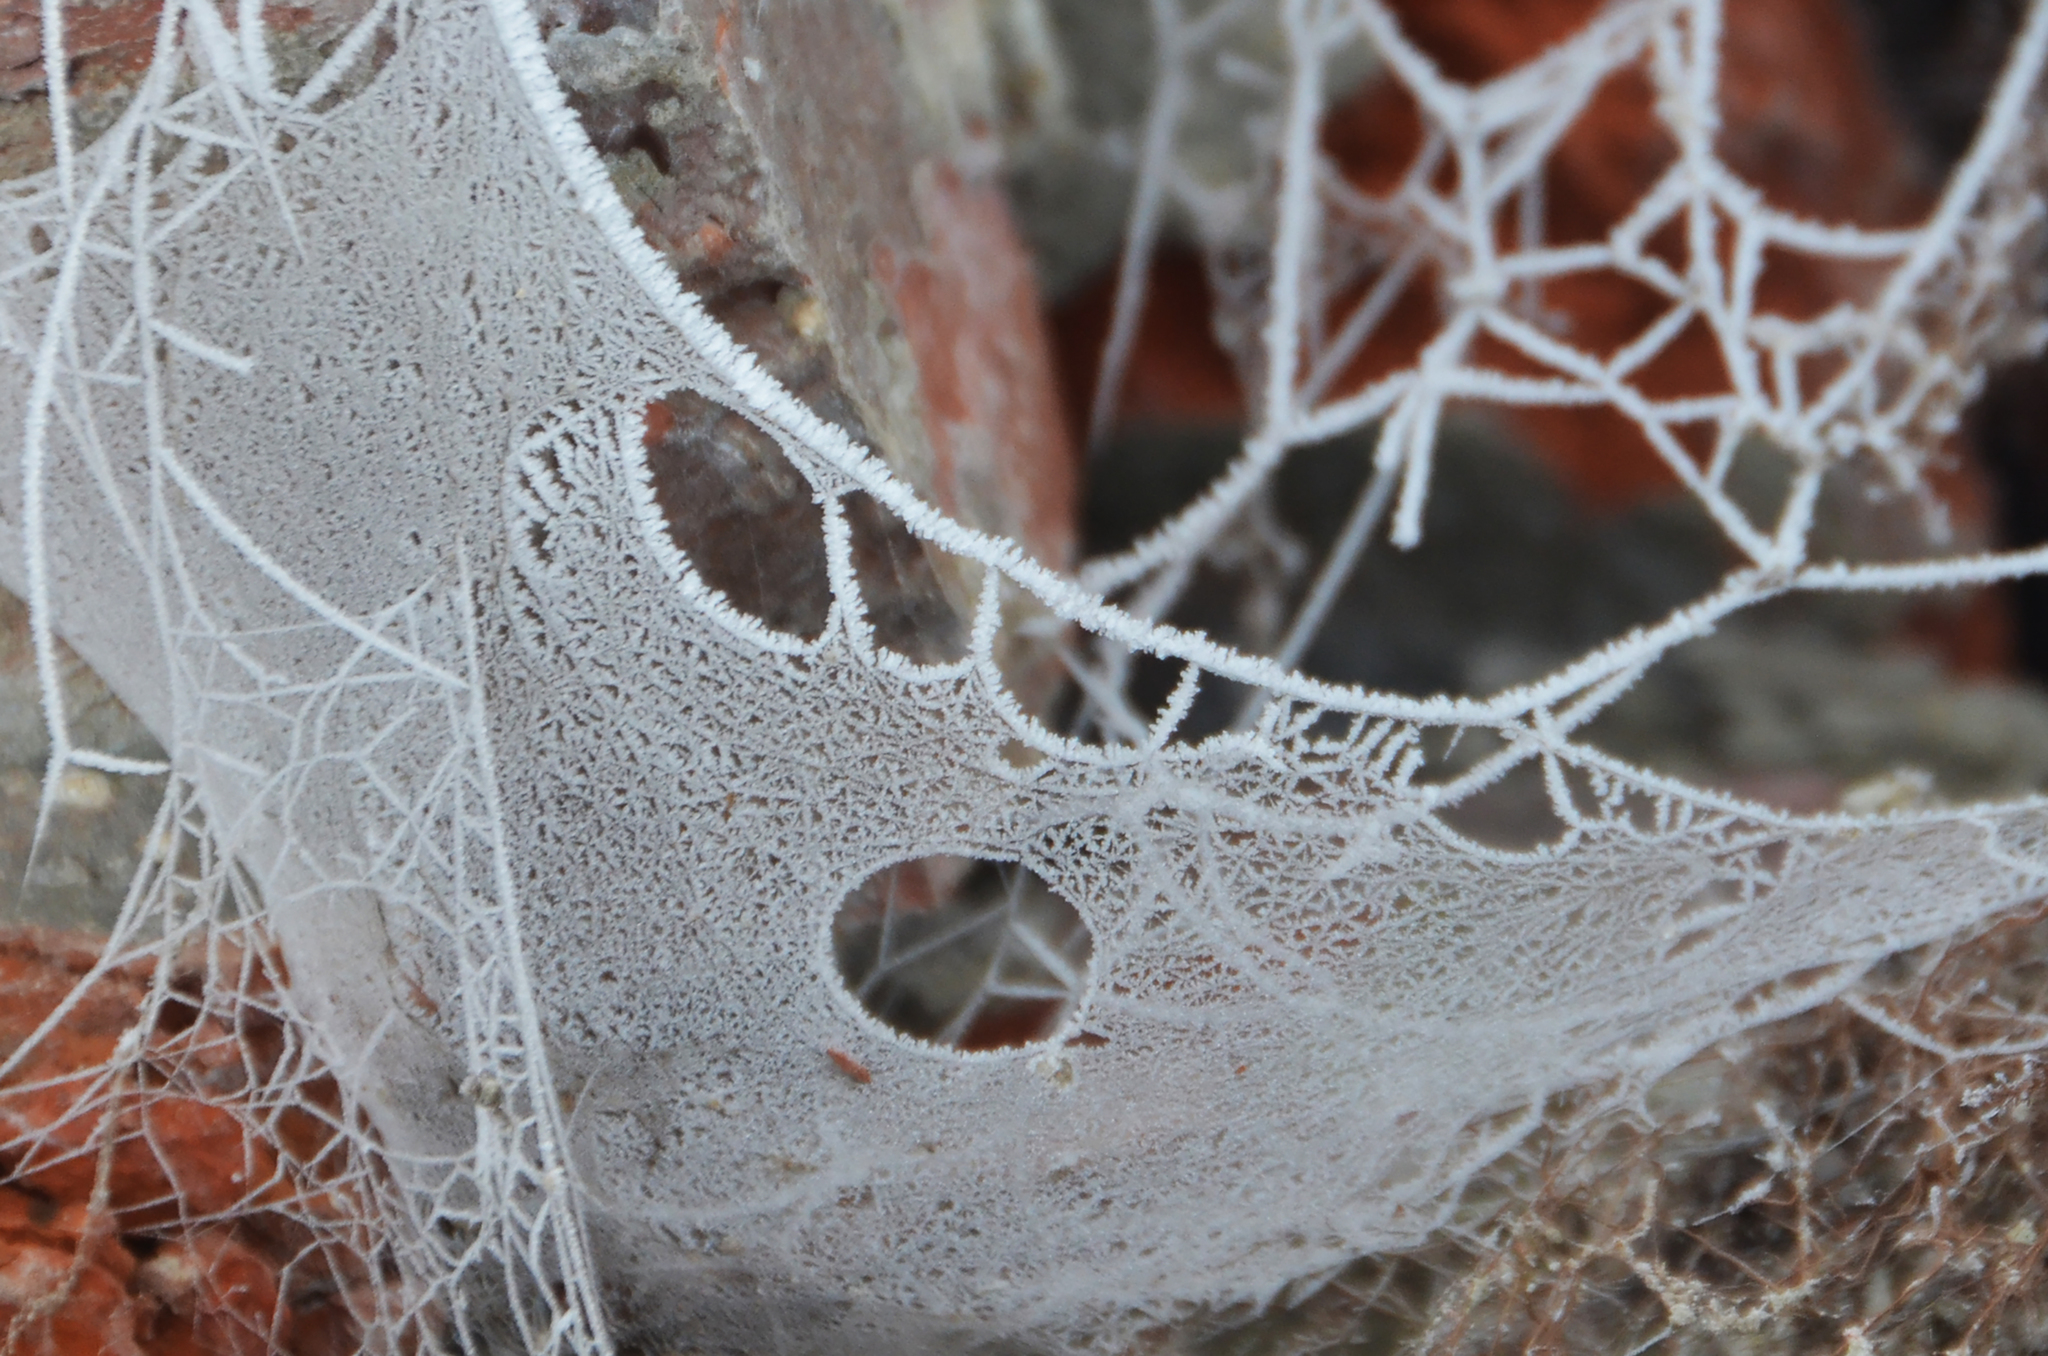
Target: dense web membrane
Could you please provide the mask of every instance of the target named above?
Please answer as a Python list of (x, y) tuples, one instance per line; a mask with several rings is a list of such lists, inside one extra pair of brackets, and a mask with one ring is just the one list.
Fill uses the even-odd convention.
[[(1865, 561), (1816, 550), (1815, 508), (1831, 475), (1925, 500), (1934, 450), (1991, 359), (2032, 350), (2047, 6), (2030, 9), (1973, 143), (1921, 224), (1889, 230), (1811, 221), (1771, 205), (1717, 156), (1719, 4), (1618, 2), (1538, 61), (1476, 87), (1447, 79), (1372, 0), (1154, 7), (1160, 56), (1097, 409), (1106, 424), (1169, 208), (1254, 265), (1237, 338), (1258, 377), (1255, 424), (1235, 461), (1184, 511), (1071, 579), (938, 513), (773, 382), (685, 295), (639, 235), (566, 107), (523, 7), (380, 2), (317, 69), (281, 88), (258, 5), (167, 4), (147, 75), (112, 128), (76, 147), (54, 86), (55, 168), (6, 187), (0, 218), (9, 580), (29, 601), (53, 747), (51, 771), (159, 772), (72, 741), (57, 674), (60, 631), (140, 711), (170, 751), (165, 809), (105, 951), (0, 1067), (10, 1181), (81, 1182), (121, 1229), (199, 1245), (225, 1220), (267, 1219), (289, 1282), (243, 1325), (278, 1346), (314, 1277), (368, 1347), (611, 1351), (616, 1330), (789, 1347), (958, 1343), (966, 1333), (1112, 1343), (1196, 1304), (1261, 1303), (1360, 1255), (1424, 1239), (1478, 1168), (1642, 1091), (1700, 1048), (1845, 993), (1874, 963), (2041, 895), (2048, 872), (2040, 801), (1801, 817), (1640, 770), (1581, 736), (1661, 656), (1747, 608), (1790, 595), (1950, 588), (2040, 571), (2048, 552), (1947, 555)], [(1733, 563), (1716, 589), (1540, 678), (1481, 696), (1368, 692), (1296, 671), (1364, 548), (1421, 540), (1446, 408), (1474, 404), (1616, 410), (1723, 536)], [(819, 503), (830, 601), (820, 630), (791, 635), (735, 608), (676, 545), (648, 468), (645, 408), (680, 385), (739, 414), (778, 446)], [(1371, 430), (1370, 470), (1325, 559), (1270, 558), (1304, 573), (1226, 644), (1165, 623), (1206, 564), (1252, 551), (1264, 489), (1293, 450)], [(1596, 240), (1543, 241), (1543, 167), (1603, 83), (1622, 70), (1649, 81), (1675, 153), (1647, 193)], [(879, 644), (848, 523), (877, 504), (972, 585), (961, 657)], [(1257, 193), (1218, 193), (1178, 159), (1184, 83), (1244, 24), (1267, 24), (1285, 56), (1245, 118)], [(1370, 193), (1334, 172), (1320, 136), (1327, 70), (1363, 50), (1413, 97), (1421, 149), (1398, 181)], [(1584, 274), (1620, 275), (1659, 299), (1638, 337), (1594, 353), (1544, 317), (1546, 291)], [(1875, 990), (1857, 1011), (1947, 1064), (2031, 1051), (2033, 1025), (1960, 1046)], [(1418, 278), (1434, 286), (1442, 319), (1411, 361), (1374, 373), (1354, 362)], [(1864, 280), (1816, 315), (1760, 306), (1762, 279), (1791, 254)], [(248, 1163), (217, 1200), (177, 1175), (200, 1133), (242, 1136)], [(1056, 713), (1015, 693), (1004, 645), (1058, 655), (1073, 695)], [(1643, 377), (1685, 335), (1710, 339), (1722, 380), (1674, 395)], [(1510, 844), (1471, 829), (1490, 793), (1532, 787), (1543, 827)], [(928, 937), (973, 939), (980, 978), (939, 1004), (956, 971), (917, 978)], [(97, 1068), (51, 1062), (66, 1023), (106, 1035)], [(1782, 464), (1781, 489), (1759, 505), (1732, 478), (1755, 455)]]

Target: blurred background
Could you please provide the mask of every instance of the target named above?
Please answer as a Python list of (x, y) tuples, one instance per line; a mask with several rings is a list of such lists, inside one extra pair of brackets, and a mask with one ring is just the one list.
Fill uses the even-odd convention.
[[(1071, 562), (1120, 550), (1200, 493), (1237, 452), (1249, 423), (1263, 300), (1270, 133), (1286, 55), (1272, 6), (1249, 4), (1214, 49), (1186, 66), (1175, 184), (1144, 271), (1143, 302), (1111, 392), (1096, 389), (1156, 73), (1154, 10), (1145, 0), (984, 0), (905, 9), (905, 43), (935, 51), (966, 132), (956, 159), (995, 166), (1038, 281), (1061, 428), (1031, 453), (1039, 482), (1070, 456), (1080, 491), (1072, 525), (1034, 528), (1041, 505), (954, 503), (966, 519), (1022, 532), (1043, 554)], [(2048, 784), (2048, 579), (1932, 595), (1798, 596), (1751, 610), (1671, 654), (1587, 732), (1592, 742), (1650, 768), (1803, 812), (2014, 796)], [(1451, 410), (1417, 548), (1372, 543), (1300, 660), (1314, 676), (1399, 692), (1485, 694), (1528, 680), (1711, 589), (1734, 560), (1724, 541), (1621, 416), (1606, 410)], [(2019, 0), (1728, 0), (1720, 153), (1771, 201), (1817, 219), (1887, 227), (1917, 220), (1967, 146), (2023, 10)], [(1873, 560), (2048, 542), (2048, 362), (2001, 366), (1934, 456), (1925, 495), (1899, 495), (1852, 463), (1826, 482), (1818, 554)], [(28, 859), (45, 748), (19, 605), (0, 607), (0, 869), (23, 918), (76, 924), (110, 917), (139, 853), (160, 784), (75, 770), (62, 782), (44, 851)], [(794, 626), (823, 605), (816, 544), (772, 552), (790, 531), (814, 536), (808, 491), (774, 450), (695, 397), (677, 392), (652, 435), (678, 540), (728, 592)], [(1168, 620), (1268, 653), (1363, 487), (1373, 446), (1369, 430), (1292, 453), (1268, 489), (1202, 563)], [(889, 446), (910, 426), (866, 401), (843, 334), (824, 351), (813, 292), (848, 324), (832, 290), (757, 283), (754, 275), (791, 269), (724, 210), (720, 250), (672, 244), (646, 209), (642, 218), (689, 283), (819, 411)], [(1604, 86), (1552, 158), (1541, 205), (1546, 239), (1590, 238), (1625, 213), (1669, 158), (1638, 72)], [(1447, 74), (1476, 82), (1509, 71), (1580, 29), (1601, 6), (1589, 0), (1405, 0), (1390, 7)], [(1323, 147), (1353, 188), (1383, 191), (1410, 163), (1420, 136), (1412, 104), (1363, 47), (1333, 58)], [(654, 176), (688, 188), (683, 142), (662, 139), (631, 69), (616, 98), (555, 39), (575, 102), (631, 202)], [(889, 578), (869, 595), (907, 648), (935, 657), (960, 642), (947, 566), (879, 517), (854, 529)], [(1545, 320), (1589, 348), (1612, 347), (1655, 316), (1643, 298), (1598, 281), (1539, 299)], [(1406, 364), (1435, 328), (1437, 309), (1426, 270), (1401, 295), (1338, 387)], [(115, 108), (140, 35), (106, 22), (80, 28), (83, 126)], [(34, 8), (14, 0), (0, 16), (1, 121), (38, 117)], [(71, 665), (71, 709), (96, 747), (148, 757), (155, 746), (82, 666)], [(1797, 315), (1856, 296), (1862, 278), (1790, 261), (1766, 277), (1760, 301)], [(586, 44), (659, 15), (656, 3), (592, 3), (545, 11)], [(1679, 389), (1719, 381), (1716, 357), (1684, 335), (1647, 378)], [(1784, 492), (1783, 462), (1761, 447), (1737, 458), (1735, 496), (1764, 509)], [(1038, 678), (1035, 705), (1056, 723), (1080, 720), (1074, 692)], [(1137, 678), (1136, 703), (1163, 702), (1175, 674), (1164, 664)], [(1221, 699), (1193, 715), (1189, 736), (1228, 722)], [(16, 172), (37, 162), (27, 133), (11, 140)], [(1487, 832), (1517, 838), (1512, 807)], [(720, 579), (722, 555), (748, 566)]]
[[(1246, 428), (1262, 293), (1261, 218), (1230, 193), (1256, 177), (1254, 135), (1279, 69), (1279, 38), (1254, 22), (1192, 75), (1181, 135), (1184, 190), (1149, 267), (1144, 307), (1113, 399), (1097, 395), (1097, 372), (1113, 308), (1127, 199), (1153, 71), (1145, 7), (1048, 0), (1040, 68), (1013, 60), (1008, 144), (1013, 201), (1044, 285), (1069, 427), (1084, 469), (1083, 545), (1090, 554), (1119, 550), (1194, 496), (1228, 462)], [(1711, 637), (1680, 647), (1588, 732), (1592, 741), (1636, 763), (1799, 811), (2003, 797), (2039, 789), (2048, 775), (2048, 581), (1931, 595), (1789, 598), (1737, 616)], [(1419, 548), (1370, 547), (1301, 663), (1316, 676), (1402, 692), (1486, 694), (1530, 679), (1713, 588), (1734, 557), (1623, 417), (1611, 411), (1466, 409), (1447, 420)], [(1726, 7), (1720, 154), (1770, 201), (1814, 219), (1883, 228), (1917, 221), (1968, 144), (2023, 10), (2016, 0), (1732, 0)], [(1828, 477), (1816, 556), (1880, 560), (2042, 543), (2048, 530), (2048, 367), (2029, 361), (2000, 367), (1934, 458), (1923, 497), (1901, 496), (1853, 464)], [(1229, 548), (1213, 553), (1171, 619), (1263, 652), (1365, 483), (1371, 430), (1294, 454)], [(1591, 239), (1624, 214), (1669, 160), (1645, 89), (1618, 78), (1602, 89), (1551, 160), (1542, 208), (1547, 241)], [(1577, 0), (1422, 0), (1394, 5), (1410, 36), (1452, 76), (1475, 81), (1502, 74), (1577, 30), (1600, 7)], [(1416, 153), (1415, 111), (1365, 54), (1348, 71), (1339, 57), (1322, 145), (1354, 188), (1384, 190)], [(1542, 298), (1546, 320), (1586, 348), (1611, 348), (1657, 313), (1643, 298), (1597, 278)], [(1426, 278), (1403, 293), (1345, 382), (1410, 361), (1437, 321)], [(1760, 302), (1802, 316), (1856, 295), (1861, 281), (1819, 262), (1782, 259), (1765, 275)], [(1647, 377), (1672, 389), (1710, 389), (1725, 378), (1700, 335), (1682, 335)], [(1760, 446), (1737, 457), (1734, 497), (1763, 511), (1784, 494), (1784, 464)]]
[[(2048, 1093), (2020, 1017), (2041, 1008), (2048, 929), (2032, 914), (1889, 963), (1859, 996), (1706, 1053), (1662, 1083), (1636, 1118), (1586, 1129), (1569, 1107), (1470, 1191), (1453, 1226), (1427, 1247), (1307, 1280), (1283, 1313), (1204, 1315), (1154, 1334), (1152, 1349), (1227, 1352), (2048, 1350), (2039, 1097)], [(1177, 193), (1144, 266), (1145, 298), (1112, 388), (1098, 380), (1156, 73), (1153, 20), (1168, 0), (1001, 0), (906, 4), (888, 11), (940, 55), (940, 84), (973, 67), (965, 143), (1005, 188), (1043, 308), (1060, 437), (1043, 440), (1079, 487), (1072, 520), (1043, 532), (1062, 565), (1120, 550), (1199, 494), (1237, 451), (1254, 411), (1271, 116), (1286, 56), (1268, 6), (1248, 6), (1226, 40), (1187, 73)], [(1881, 810), (2036, 792), (2048, 785), (2048, 580), (1933, 595), (1789, 598), (1750, 611), (1670, 655), (1589, 730), (1590, 740), (1636, 763), (1796, 811)], [(1528, 680), (1713, 588), (1733, 560), (1721, 535), (1611, 412), (1462, 410), (1447, 421), (1419, 547), (1372, 544), (1300, 661), (1315, 676), (1407, 693), (1489, 693)], [(1823, 220), (1901, 226), (1923, 214), (1968, 143), (2023, 10), (2019, 0), (1728, 0), (1721, 154), (1770, 200)], [(18, 921), (103, 931), (145, 856), (163, 779), (66, 772), (33, 852), (47, 746), (22, 606), (0, 597), (0, 896)], [(1829, 479), (1820, 510), (1822, 555), (1864, 560), (2048, 543), (2048, 361), (1998, 367), (1936, 455), (1925, 496), (1895, 495), (1854, 467)], [(714, 577), (721, 552), (750, 563), (719, 586), (798, 632), (818, 622), (819, 553), (808, 539), (763, 575), (756, 547), (813, 528), (809, 491), (772, 449), (701, 398), (678, 392), (648, 427), (672, 528)], [(1296, 452), (1164, 619), (1268, 652), (1365, 482), (1372, 441), (1362, 433)], [(886, 445), (897, 425), (840, 390), (860, 383), (819, 335), (850, 321), (835, 296), (774, 253), (771, 222), (750, 235), (740, 188), (721, 223), (655, 237), (689, 285), (801, 396)], [(639, 66), (604, 66), (596, 40), (663, 21), (654, 0), (544, 5), (559, 71), (621, 186), (654, 206), (702, 148), (668, 131)], [(1645, 87), (1622, 78), (1596, 98), (1551, 162), (1541, 209), (1549, 238), (1586, 238), (1625, 213), (1665, 161)], [(1404, 0), (1389, 7), (1449, 74), (1475, 82), (1509, 71), (1580, 28), (1599, 7), (1588, 0)], [(1384, 188), (1416, 154), (1416, 114), (1363, 50), (1335, 61), (1322, 144), (1353, 188)], [(900, 647), (937, 656), (959, 640), (946, 571), (877, 510), (860, 534)], [(8, 0), (0, 21), (1, 178), (35, 168), (35, 5)], [(65, 657), (65, 702), (82, 743), (131, 758), (161, 751), (83, 663)], [(1598, 348), (1642, 325), (1641, 298), (1596, 284), (1536, 299), (1551, 321)], [(1402, 292), (1346, 381), (1405, 364), (1433, 330), (1436, 307), (1426, 275)], [(1808, 315), (1857, 293), (1858, 277), (1789, 264), (1770, 280), (1777, 305)], [(79, 77), (133, 70), (141, 6), (106, 5)], [(1735, 494), (1764, 508), (1785, 492), (1782, 463), (1760, 447), (1737, 459)], [(1539, 825), (1508, 802), (1466, 828), (1502, 843), (1526, 842)], [(1659, 378), (1681, 389), (1714, 376), (1711, 356), (1680, 342)], [(1072, 688), (1043, 682), (1037, 704), (1055, 722), (1085, 720)], [(1902, 1035), (1887, 1013), (1977, 1044), (1967, 1056)], [(1173, 676), (1163, 665), (1133, 695), (1162, 702)], [(1198, 709), (1189, 733), (1221, 728), (1233, 711)]]

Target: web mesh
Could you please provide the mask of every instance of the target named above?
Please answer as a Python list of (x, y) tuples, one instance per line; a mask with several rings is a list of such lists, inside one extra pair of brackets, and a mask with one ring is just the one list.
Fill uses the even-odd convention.
[[(1227, 264), (1223, 329), (1256, 379), (1256, 422), (1239, 455), (1187, 509), (1071, 579), (938, 512), (767, 376), (684, 293), (629, 220), (517, 5), (378, 4), (305, 74), (279, 77), (259, 6), (167, 5), (132, 102), (88, 148), (74, 145), (61, 81), (51, 88), (55, 164), (0, 200), (5, 423), (20, 429), (5, 516), (53, 740), (44, 817), (67, 770), (164, 772), (72, 739), (60, 678), (60, 631), (139, 710), (169, 750), (166, 807), (103, 955), (20, 952), (45, 1001), (0, 1068), (10, 1191), (89, 1196), (74, 1250), (10, 1333), (61, 1341), (118, 1235), (157, 1239), (165, 1310), (232, 1345), (609, 1351), (613, 1331), (807, 1347), (958, 1344), (967, 1333), (1115, 1343), (1197, 1305), (1257, 1305), (1325, 1283), (1323, 1311), (1389, 1313), (1387, 1278), (1451, 1262), (1390, 1254), (1449, 1228), (1467, 1301), (1401, 1282), (1447, 1349), (1526, 1308), (1530, 1334), (1709, 1318), (1727, 1329), (1827, 1275), (1828, 1248), (1900, 1247), (1982, 1156), (2019, 1153), (2003, 1129), (1927, 1151), (1882, 1223), (1793, 1233), (1748, 1302), (1701, 1296), (1696, 1254), (1673, 1260), (1653, 1188), (1725, 1147), (1645, 1091), (1703, 1046), (1843, 996), (1875, 961), (1977, 924), (2043, 892), (2040, 801), (1798, 816), (1639, 769), (1582, 734), (1669, 651), (1774, 598), (1980, 584), (2041, 569), (2048, 553), (1946, 554), (1929, 467), (1987, 361), (2037, 346), (2038, 100), (2048, 7), (2031, 8), (1973, 144), (1922, 223), (1900, 228), (1817, 222), (1772, 204), (1720, 158), (1720, 4), (1615, 3), (1543, 58), (1483, 85), (1451, 81), (1372, 0), (1159, 6), (1155, 82), (1096, 410), (1106, 431), (1140, 318), (1147, 258), (1178, 213)], [(1369, 543), (1421, 541), (1446, 409), (1468, 404), (1616, 411), (1720, 533), (1734, 563), (1711, 592), (1540, 677), (1487, 695), (1377, 693), (1296, 670)], [(822, 631), (792, 636), (738, 609), (677, 546), (648, 467), (648, 404), (681, 385), (771, 437), (820, 505), (830, 601)], [(893, 888), (941, 859), (989, 864), (1000, 882), (995, 960), (922, 1039), (876, 1018), (834, 925), (848, 896), (886, 894), (874, 977), (908, 973)], [(1999, 996), (1943, 996), (1940, 965), (1922, 982), (1867, 986), (1842, 1009), (1894, 1041), (1890, 1064), (1845, 1075), (1861, 1097), (1953, 1079), (1966, 1108), (2018, 1106), (2038, 1023)], [(1645, 82), (1673, 150), (1645, 193), (1590, 240), (1542, 240), (1544, 175), (1573, 124), (1621, 74)], [(849, 522), (877, 503), (969, 592), (965, 657), (925, 663), (878, 640)], [(1368, 432), (1370, 470), (1330, 551), (1310, 571), (1261, 525), (1263, 496), (1295, 451)], [(1324, 144), (1334, 76), (1366, 54), (1413, 101), (1418, 153), (1391, 186), (1353, 183)], [(1251, 31), (1278, 35), (1274, 70), (1244, 72), (1246, 177), (1233, 187), (1182, 156), (1186, 88)], [(1819, 546), (1815, 505), (1842, 474), (1926, 505), (1930, 548), (1873, 560)], [(1855, 1140), (1756, 1097), (1766, 1173), (1723, 1211), (1806, 1199), (1815, 1146)], [(1620, 278), (1657, 299), (1640, 334), (1586, 348), (1546, 308), (1583, 277)], [(1209, 637), (1169, 623), (1206, 569), (1253, 559), (1272, 585)], [(1655, 1304), (1544, 1308), (1596, 1264), (1622, 1269)], [(1019, 695), (1007, 655), (1036, 648), (1071, 674), (1071, 713)], [(1829, 305), (1770, 305), (1768, 277), (1791, 256), (1834, 269)], [(1418, 286), (1440, 313), (1412, 354), (1374, 368), (1384, 327)], [(1660, 354), (1706, 343), (1719, 378), (1674, 393), (1657, 377)], [(1509, 1152), (1493, 1179), (1540, 1207), (1506, 1223), (1462, 1187)], [(1619, 1222), (1580, 1252), (1546, 1203), (1570, 1197)], [(1517, 795), (1541, 827), (1505, 844), (1488, 816)], [(291, 1327), (314, 1289), (347, 1313), (324, 1335)], [(966, 1034), (1007, 1002), (1050, 1005), (981, 1043)], [(1733, 481), (1758, 456), (1785, 472), (1762, 507)], [(186, 1179), (202, 1141), (240, 1166), (221, 1183)], [(285, 1279), (268, 1293), (234, 1279), (259, 1253)], [(47, 67), (63, 70), (64, 23), (48, 9)]]

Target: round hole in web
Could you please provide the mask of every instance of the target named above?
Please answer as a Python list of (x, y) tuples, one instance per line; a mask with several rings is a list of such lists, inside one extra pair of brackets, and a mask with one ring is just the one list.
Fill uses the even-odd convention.
[(965, 1053), (1027, 1046), (1056, 1035), (1082, 998), (1094, 941), (1080, 913), (1031, 869), (1015, 863), (936, 854), (882, 869), (848, 894), (832, 921), (832, 937), (839, 976), (865, 1011), (899, 1033)]

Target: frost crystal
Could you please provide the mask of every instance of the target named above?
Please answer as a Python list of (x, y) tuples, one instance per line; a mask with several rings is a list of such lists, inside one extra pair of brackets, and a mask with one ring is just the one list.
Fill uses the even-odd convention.
[[(1444, 78), (1374, 0), (1279, 0), (1284, 73), (1255, 125), (1264, 205), (1209, 192), (1175, 154), (1180, 82), (1254, 6), (1158, 7), (1165, 62), (1139, 164), (1129, 280), (1175, 200), (1206, 232), (1264, 239), (1258, 423), (1230, 470), (1159, 531), (1069, 578), (942, 515), (767, 377), (679, 287), (636, 230), (572, 115), (519, 1), (380, 0), (314, 76), (282, 92), (255, 5), (167, 4), (152, 64), (129, 109), (88, 148), (71, 147), (57, 86), (58, 163), (0, 198), (0, 425), (10, 428), (1, 573), (32, 602), (59, 772), (149, 770), (72, 742), (54, 678), (61, 631), (161, 733), (173, 777), (157, 840), (95, 974), (172, 971), (198, 953), (209, 1012), (258, 992), (332, 1080), (318, 1197), (287, 1205), (320, 1240), (383, 1239), (352, 1300), (376, 1343), (510, 1339), (535, 1352), (611, 1350), (613, 1325), (743, 1341), (771, 1315), (789, 1348), (1121, 1336), (1187, 1303), (1258, 1299), (1353, 1256), (1422, 1237), (1461, 1181), (1541, 1122), (1555, 1093), (1593, 1084), (1617, 1102), (1716, 1038), (1838, 995), (1880, 956), (1950, 933), (2048, 889), (2043, 802), (1797, 817), (1631, 768), (1579, 735), (1664, 653), (1755, 603), (1799, 593), (1928, 589), (2040, 571), (2048, 551), (1869, 563), (1816, 554), (1813, 506), (1835, 468), (1863, 463), (1908, 495), (1988, 358), (2038, 338), (2017, 297), (2038, 245), (2039, 98), (2048, 6), (2032, 8), (1975, 143), (1922, 227), (1887, 232), (1804, 220), (1768, 204), (1716, 157), (1717, 0), (1624, 0), (1535, 64), (1476, 88)], [(1542, 678), (1491, 696), (1410, 698), (1332, 685), (1292, 671), (1367, 541), (1422, 537), (1439, 425), (1448, 401), (1620, 410), (1703, 507), (1736, 559), (1718, 590)], [(677, 548), (654, 492), (643, 410), (679, 385), (743, 415), (782, 449), (820, 503), (832, 603), (821, 633), (794, 637), (733, 608)], [(1156, 623), (1293, 449), (1372, 426), (1378, 451), (1351, 521), (1265, 658)], [(1641, 66), (1679, 154), (1605, 240), (1556, 246), (1504, 231), (1562, 133), (1612, 71)], [(977, 590), (966, 657), (924, 665), (876, 641), (849, 543), (851, 495), (882, 503)], [(874, 1017), (874, 978), (915, 962), (914, 872), (953, 878), (1000, 863), (985, 974), (920, 1041)], [(1369, 198), (1331, 172), (1317, 139), (1326, 64), (1362, 42), (1418, 102), (1426, 150), (1389, 195)], [(1616, 353), (1582, 352), (1522, 302), (1542, 282), (1618, 272), (1662, 297), (1662, 318)], [(1358, 386), (1342, 376), (1416, 269), (1439, 276), (1446, 318), (1415, 364)], [(1769, 255), (1854, 263), (1878, 278), (1862, 301), (1799, 319), (1755, 304)], [(1059, 729), (1014, 693), (997, 648), (1020, 628), (1065, 657), (1082, 709)], [(1636, 384), (1642, 367), (1695, 321), (1712, 331), (1728, 389), (1664, 399)], [(1475, 837), (1469, 818), (1518, 776), (1537, 786), (1549, 829), (1512, 849)], [(252, 1065), (259, 1117), (310, 1105), (308, 1060)], [(1740, 451), (1782, 460), (1789, 488), (1762, 514), (1730, 487)], [(981, 1013), (1041, 1003), (1051, 1026), (956, 1049)], [(140, 1025), (73, 1118), (88, 1125), (146, 1059)], [(853, 895), (881, 940), (858, 976), (840, 907)], [(1141, 285), (1120, 296), (1104, 390), (1128, 351)], [(93, 1155), (88, 1139), (14, 1144), (28, 1166)], [(1163, 704), (1140, 700), (1135, 673), (1164, 660), (1178, 676)]]

